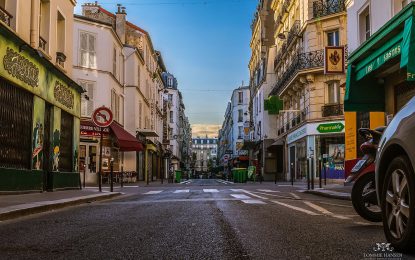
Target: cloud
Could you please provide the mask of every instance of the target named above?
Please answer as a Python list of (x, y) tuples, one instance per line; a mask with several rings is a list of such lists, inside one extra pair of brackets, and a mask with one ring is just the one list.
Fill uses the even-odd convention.
[(218, 137), (218, 132), (221, 127), (221, 125), (211, 124), (194, 124), (190, 127), (192, 127), (192, 137), (205, 137), (206, 135), (210, 138)]

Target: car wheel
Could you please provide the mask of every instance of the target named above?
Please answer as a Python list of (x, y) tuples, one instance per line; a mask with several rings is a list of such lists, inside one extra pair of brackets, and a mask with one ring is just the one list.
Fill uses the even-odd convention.
[(414, 172), (407, 156), (398, 156), (392, 160), (388, 168), (384, 179), (381, 197), (383, 224), (385, 235), (387, 239), (395, 249), (401, 251), (415, 250), (415, 204), (415, 191)]

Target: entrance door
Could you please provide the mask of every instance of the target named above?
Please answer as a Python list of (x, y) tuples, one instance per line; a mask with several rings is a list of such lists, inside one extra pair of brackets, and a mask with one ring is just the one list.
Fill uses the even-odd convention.
[(49, 190), (53, 189), (53, 183), (51, 183), (51, 179), (48, 176), (52, 170), (51, 162), (52, 158), (51, 156), (52, 152), (51, 137), (52, 120), (51, 119), (52, 107), (50, 104), (46, 104), (45, 111), (45, 120), (44, 125), (45, 123), (44, 132), (44, 147), (43, 152), (44, 150), (43, 165), (43, 190)]
[[(84, 181), (87, 183), (95, 183), (96, 176), (95, 174), (97, 171), (97, 145), (95, 144), (81, 143), (80, 147), (80, 151), (79, 168), (81, 172), (81, 178), (82, 184)], [(83, 175), (85, 172), (85, 179)]]
[(290, 174), (289, 179), (295, 179), (296, 161), (296, 157), (295, 159), (296, 151), (295, 153), (296, 148), (295, 146), (291, 146), (289, 149), (289, 156), (290, 160), (289, 171)]

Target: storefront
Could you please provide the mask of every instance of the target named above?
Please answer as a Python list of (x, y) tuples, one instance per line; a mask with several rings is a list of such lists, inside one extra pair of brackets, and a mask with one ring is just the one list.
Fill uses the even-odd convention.
[(356, 159), (361, 156), (359, 146), (363, 141), (357, 134), (358, 128), (365, 127), (375, 128), (387, 124), (409, 99), (415, 96), (415, 3), (410, 3), (374, 34), (363, 44), (349, 56), (348, 71), (345, 98), (344, 102), (346, 127), (346, 169), (350, 170)]
[[(124, 152), (128, 152), (132, 151), (139, 152), (144, 150), (143, 145), (133, 136), (124, 130), (122, 126), (115, 122), (113, 122), (109, 127), (103, 128), (102, 159), (102, 169), (104, 177), (110, 170), (110, 163), (113, 158), (113, 170), (120, 173), (123, 169), (124, 161)], [(101, 129), (95, 125), (90, 119), (84, 119), (81, 121), (80, 132), (81, 139), (80, 146), (80, 151), (79, 166), (81, 173), (81, 180), (88, 184), (98, 184), (99, 158), (99, 153)]]
[[(344, 121), (333, 121), (331, 122), (309, 123), (287, 135), (287, 153), (288, 157), (287, 164), (287, 180), (306, 180), (309, 166), (314, 178), (325, 177), (328, 179), (344, 179)], [(325, 159), (324, 163), (321, 159)], [(321, 168), (320, 175), (318, 173)]]
[(47, 59), (40, 56), (37, 51), (28, 45), (7, 28), (0, 25), (0, 57), (2, 61), (0, 67), (0, 191), (34, 191), (79, 188), (79, 171), (78, 167), (80, 114), (80, 95), (84, 90)]

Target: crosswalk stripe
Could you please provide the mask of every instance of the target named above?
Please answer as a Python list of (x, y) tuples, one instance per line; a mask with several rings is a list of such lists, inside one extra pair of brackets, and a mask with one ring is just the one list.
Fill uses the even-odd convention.
[(232, 197), (239, 199), (252, 199), (250, 197), (242, 194), (231, 194)]
[(316, 216), (321, 215), (319, 214), (314, 212), (301, 208), (294, 206), (284, 203), (277, 201), (272, 201), (272, 202), (288, 208), (292, 208), (291, 209), (299, 211), (305, 213), (309, 215)]
[(265, 192), (273, 193), (280, 192), (280, 191), (271, 190), (267, 189), (257, 189), (258, 191)]
[(204, 189), (202, 190), (206, 193), (215, 193), (220, 192), (216, 189)]
[(188, 193), (189, 191), (189, 189), (186, 189), (182, 190), (175, 190), (174, 193)]
[(291, 195), (296, 199), (301, 199), (299, 196), (294, 193), (290, 193), (290, 195)]
[(147, 195), (158, 194), (164, 191), (150, 191), (146, 193), (143, 194)]
[(267, 200), (268, 198), (257, 195), (252, 193), (245, 190), (242, 190), (243, 192), (252, 196), (262, 199)]
[(266, 204), (266, 203), (260, 200), (255, 200), (249, 199), (251, 200), (240, 200), (244, 203), (249, 204)]

